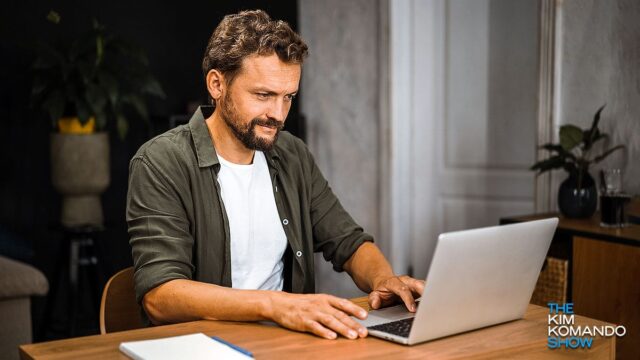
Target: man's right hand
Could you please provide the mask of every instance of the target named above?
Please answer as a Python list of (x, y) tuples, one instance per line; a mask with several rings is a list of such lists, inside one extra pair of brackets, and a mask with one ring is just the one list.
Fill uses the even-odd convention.
[(271, 292), (269, 309), (267, 314), (268, 318), (284, 327), (294, 330), (308, 332), (327, 339), (337, 339), (337, 333), (351, 340), (367, 336), (367, 329), (351, 318), (352, 315), (363, 320), (368, 316), (366, 311), (348, 300), (325, 294), (293, 294), (282, 292)]
[(252, 321), (270, 320), (292, 330), (309, 332), (328, 339), (336, 339), (338, 334), (351, 339), (367, 336), (367, 330), (349, 316), (353, 315), (361, 320), (367, 317), (366, 311), (348, 300), (329, 295), (319, 294), (293, 294), (277, 291), (235, 289), (186, 279), (175, 279), (158, 286), (145, 294), (142, 303), (151, 321), (156, 325), (205, 319), (209, 320)]

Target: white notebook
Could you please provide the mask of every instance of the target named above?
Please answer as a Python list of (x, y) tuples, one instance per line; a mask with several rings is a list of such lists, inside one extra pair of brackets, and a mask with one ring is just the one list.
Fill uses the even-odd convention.
[(149, 340), (126, 342), (120, 344), (119, 349), (128, 356), (136, 360), (193, 359), (216, 359), (245, 360), (253, 358), (231, 347), (213, 339), (202, 333)]

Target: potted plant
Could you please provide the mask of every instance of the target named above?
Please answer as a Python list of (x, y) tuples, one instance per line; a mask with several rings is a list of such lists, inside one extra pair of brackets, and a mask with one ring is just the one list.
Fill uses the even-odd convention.
[[(148, 114), (145, 95), (164, 97), (164, 93), (158, 81), (149, 73), (147, 58), (141, 49), (108, 32), (98, 21), (94, 20), (91, 28), (73, 40), (54, 44), (39, 43), (33, 68), (32, 104), (46, 113), (51, 121), (51, 164), (53, 185), (63, 196), (61, 223), (68, 227), (87, 225), (102, 225), (103, 219), (100, 195), (108, 186), (110, 181), (108, 125), (114, 123), (121, 140), (125, 138), (129, 127), (128, 118), (137, 117), (148, 122)], [(46, 18), (54, 25), (60, 24), (60, 16), (52, 10)]]
[(584, 218), (592, 216), (596, 209), (597, 203), (597, 190), (594, 179), (589, 173), (589, 167), (603, 160), (615, 151), (623, 149), (624, 145), (618, 145), (602, 151), (597, 155), (593, 155), (595, 143), (608, 138), (607, 134), (600, 131), (598, 127), (602, 111), (606, 105), (602, 105), (595, 114), (590, 129), (581, 129), (574, 125), (569, 124), (561, 126), (559, 134), (560, 144), (547, 143), (540, 147), (551, 152), (551, 156), (534, 164), (530, 169), (537, 171), (537, 175), (553, 169), (561, 168), (567, 171), (569, 176), (561, 183), (558, 193), (558, 206), (563, 215), (570, 218)]

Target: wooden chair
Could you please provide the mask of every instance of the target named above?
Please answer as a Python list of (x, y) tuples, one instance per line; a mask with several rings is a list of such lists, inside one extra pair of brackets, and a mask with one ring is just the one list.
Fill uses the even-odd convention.
[(547, 257), (545, 263), (537, 281), (530, 303), (545, 307), (551, 302), (560, 303), (565, 303), (567, 299), (567, 294), (569, 270), (568, 260), (555, 258), (551, 257)]
[(132, 266), (117, 273), (110, 278), (103, 291), (100, 308), (100, 330), (101, 334), (134, 329), (145, 327), (141, 315), (141, 308), (137, 302), (135, 296), (133, 277), (134, 270)]

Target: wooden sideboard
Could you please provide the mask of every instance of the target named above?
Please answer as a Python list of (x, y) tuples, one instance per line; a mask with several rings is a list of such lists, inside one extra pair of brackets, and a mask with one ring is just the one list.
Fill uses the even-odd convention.
[(522, 216), (508, 217), (500, 219), (500, 224), (506, 224), (534, 220), (551, 217), (559, 217), (560, 221), (549, 252), (549, 256), (568, 260), (570, 272), (567, 300), (574, 303), (574, 309), (577, 314), (625, 326), (628, 333), (617, 340), (616, 351), (618, 359), (637, 359), (640, 355), (640, 225), (631, 225), (618, 229), (600, 227), (600, 217), (598, 213), (588, 219), (569, 219), (555, 213)]

